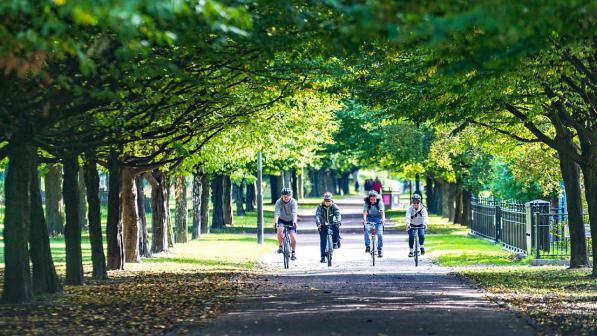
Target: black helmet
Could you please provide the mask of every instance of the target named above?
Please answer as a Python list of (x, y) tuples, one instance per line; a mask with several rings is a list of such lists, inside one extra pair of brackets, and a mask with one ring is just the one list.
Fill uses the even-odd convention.
[(289, 188), (284, 188), (281, 190), (281, 194), (283, 195), (287, 195), (292, 196), (293, 194), (292, 190)]
[(412, 197), (412, 202), (418, 201), (420, 204), (421, 200), (421, 196), (418, 194), (414, 194)]

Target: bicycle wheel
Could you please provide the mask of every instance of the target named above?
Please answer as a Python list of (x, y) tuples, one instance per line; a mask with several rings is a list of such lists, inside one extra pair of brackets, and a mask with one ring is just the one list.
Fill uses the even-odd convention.
[(375, 236), (372, 236), (371, 243), (371, 252), (372, 262), (372, 266), (375, 266), (376, 248), (375, 240)]
[(418, 267), (418, 263), (419, 249), (419, 245), (417, 233), (415, 233), (415, 243), (414, 248), (415, 246), (414, 256), (415, 266)]
[(289, 268), (290, 254), (290, 244), (288, 236), (286, 235), (284, 238), (284, 246), (283, 250), (284, 264), (284, 268), (287, 269)]
[(328, 234), (327, 244), (327, 261), (328, 267), (331, 267), (332, 265), (333, 245), (332, 237), (329, 235)]

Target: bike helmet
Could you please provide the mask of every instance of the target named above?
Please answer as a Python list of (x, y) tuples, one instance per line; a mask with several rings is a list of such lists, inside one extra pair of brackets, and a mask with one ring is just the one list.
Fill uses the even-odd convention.
[(287, 195), (292, 196), (293, 194), (292, 190), (289, 188), (284, 188), (281, 190), (281, 194), (283, 195)]
[(412, 197), (412, 202), (418, 201), (420, 204), (421, 200), (421, 196), (418, 194), (414, 194)]
[(379, 194), (374, 190), (370, 190), (372, 191), (369, 191), (368, 195), (369, 197), (374, 196), (378, 198), (379, 198)]
[(326, 200), (332, 200), (332, 196), (333, 196), (331, 192), (325, 192), (323, 195), (323, 199)]

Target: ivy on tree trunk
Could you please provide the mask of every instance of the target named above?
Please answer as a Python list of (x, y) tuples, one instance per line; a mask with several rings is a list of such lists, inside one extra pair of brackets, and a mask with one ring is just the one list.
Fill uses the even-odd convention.
[(186, 179), (184, 175), (177, 175), (175, 182), (175, 197), (176, 201), (175, 220), (175, 243), (186, 243), (188, 239), (187, 238), (187, 225), (188, 211), (186, 193), (187, 195), (187, 184)]
[(139, 253), (141, 257), (151, 257), (151, 252), (149, 247), (149, 243), (147, 227), (147, 223), (145, 201), (146, 200), (144, 192), (144, 179), (143, 174), (139, 174), (135, 179), (135, 183), (137, 191), (137, 204), (139, 223), (140, 227), (139, 236)]
[(193, 173), (192, 192), (192, 223), (191, 238), (192, 240), (199, 239), (201, 234), (200, 230), (201, 224), (201, 196), (203, 187), (202, 182), (202, 177), (204, 174), (200, 167), (196, 167)]

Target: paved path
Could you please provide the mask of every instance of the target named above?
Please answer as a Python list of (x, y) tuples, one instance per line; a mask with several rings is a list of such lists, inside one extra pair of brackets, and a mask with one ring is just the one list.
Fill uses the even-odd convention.
[[(534, 330), (523, 321), (485, 299), (483, 293), (468, 286), (450, 274), (448, 269), (431, 265), (428, 260), (424, 260), (422, 266), (415, 268), (411, 259), (407, 258), (406, 234), (398, 232), (386, 232), (384, 258), (380, 259), (375, 267), (371, 267), (370, 256), (364, 253), (362, 233), (343, 233), (342, 248), (335, 252), (333, 268), (319, 262), (318, 237), (313, 231), (299, 235), (298, 258), (287, 271), (282, 268), (282, 257), (274, 252), (263, 259), (268, 271), (259, 281), (255, 291), (240, 298), (229, 306), (229, 310), (204, 327), (189, 331), (193, 335), (416, 335), (534, 335)], [(313, 220), (306, 215), (302, 221)]]

